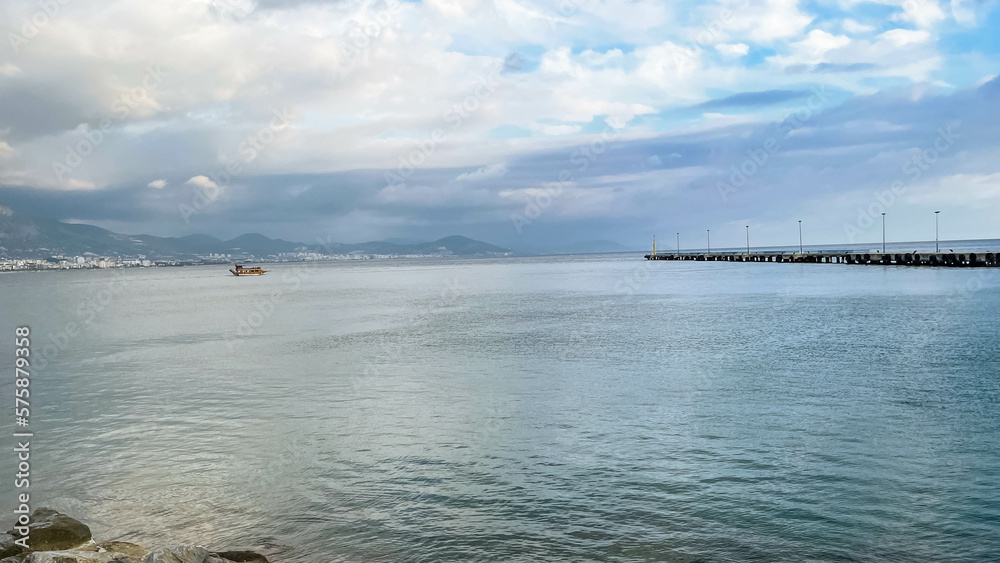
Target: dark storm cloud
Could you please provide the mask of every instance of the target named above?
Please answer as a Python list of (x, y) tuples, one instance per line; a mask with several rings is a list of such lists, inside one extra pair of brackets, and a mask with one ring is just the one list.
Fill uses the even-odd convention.
[[(800, 206), (854, 190), (884, 189), (899, 176), (905, 150), (932, 146), (942, 128), (955, 127), (960, 145), (939, 160), (926, 178), (959, 172), (976, 151), (997, 150), (1000, 121), (1000, 79), (946, 96), (915, 96), (907, 89), (854, 98), (838, 106), (818, 112), (803, 112), (808, 100), (783, 123), (736, 124), (727, 128), (633, 140), (610, 139), (602, 144), (586, 142), (507, 159), (505, 174), (475, 182), (455, 180), (479, 167), (416, 169), (393, 199), (383, 170), (236, 177), (223, 196), (185, 223), (177, 205), (190, 204), (196, 190), (186, 182), (190, 174), (163, 174), (169, 185), (161, 190), (139, 185), (89, 191), (51, 191), (11, 187), (0, 189), (0, 203), (21, 212), (108, 225), (132, 225), (125, 232), (175, 235), (200, 232), (228, 238), (250, 230), (291, 240), (312, 241), (316, 231), (362, 217), (372, 234), (357, 238), (400, 236), (432, 239), (457, 232), (505, 245), (560, 244), (600, 238), (623, 241), (645, 240), (650, 226), (669, 219), (676, 229), (690, 231), (751, 216), (783, 222)], [(559, 181), (562, 171), (570, 173), (570, 188), (519, 233), (510, 220), (511, 213), (524, 213), (526, 200), (500, 196), (501, 192), (536, 189)], [(719, 182), (730, 182), (733, 170), (743, 165), (772, 138), (779, 147), (727, 200), (720, 199)], [(611, 198), (606, 205), (609, 216), (567, 213), (559, 210), (599, 192)], [(852, 204), (826, 212), (850, 215), (856, 208)], [(354, 243), (349, 232), (338, 237)]]
[(81, 123), (96, 116), (100, 102), (87, 88), (66, 88), (64, 83), (39, 79), (31, 79), (20, 77), (0, 77), (0, 130), (10, 130), (6, 138), (12, 141), (19, 141), (45, 135), (57, 134), (74, 128)]

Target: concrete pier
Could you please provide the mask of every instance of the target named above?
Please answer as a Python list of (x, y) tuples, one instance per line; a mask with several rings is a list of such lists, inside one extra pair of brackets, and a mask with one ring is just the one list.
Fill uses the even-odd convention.
[(685, 253), (650, 254), (645, 255), (646, 260), (678, 260), (701, 261), (738, 262), (824, 263), (881, 265), (953, 267), (1000, 267), (1000, 251), (996, 252), (960, 253), (951, 252), (905, 253), (892, 253), (870, 252), (864, 253), (848, 252), (826, 253)]

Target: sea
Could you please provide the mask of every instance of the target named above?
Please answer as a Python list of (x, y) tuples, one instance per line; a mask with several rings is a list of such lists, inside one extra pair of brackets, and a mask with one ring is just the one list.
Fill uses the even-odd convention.
[[(223, 265), (112, 270), (23, 272), (0, 275), (3, 398), (13, 407), (15, 327), (28, 326), (31, 334), (30, 426), (20, 429), (7, 411), (7, 428), (31, 433), (31, 507), (50, 506), (89, 524), (97, 540), (131, 541), (148, 547), (185, 544), (261, 550), (274, 562), (407, 561), (665, 561), (669, 562), (872, 561), (1000, 561), (1000, 269), (757, 263), (645, 261), (640, 253), (574, 256), (398, 259), (266, 264), (267, 276), (236, 278)], [(13, 522), (15, 461), (9, 436), (0, 459), (1, 524)]]

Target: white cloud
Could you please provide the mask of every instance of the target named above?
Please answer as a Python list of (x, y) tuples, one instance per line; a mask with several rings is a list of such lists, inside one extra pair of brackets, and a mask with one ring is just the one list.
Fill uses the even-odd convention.
[(732, 57), (748, 55), (749, 50), (749, 46), (743, 43), (737, 43), (735, 44), (718, 44), (714, 47), (721, 55)]
[(14, 153), (13, 147), (6, 142), (0, 140), (0, 158), (4, 158), (6, 159), (11, 157)]
[(831, 51), (848, 45), (852, 42), (849, 37), (842, 35), (835, 35), (819, 29), (814, 29), (808, 33), (805, 39), (790, 44), (793, 54), (789, 59), (799, 63), (814, 64), (825, 61), (825, 55)]
[(844, 20), (841, 25), (843, 30), (849, 33), (857, 34), (870, 32), (876, 30), (875, 26), (868, 25), (859, 23), (855, 20), (849, 18)]
[(945, 19), (946, 15), (936, 0), (895, 0), (889, 3), (897, 5), (901, 8), (901, 12), (896, 13), (892, 19), (895, 21), (903, 21), (912, 23), (918, 27), (926, 29)]
[(506, 175), (507, 171), (506, 163), (497, 163), (480, 168), (472, 172), (463, 173), (454, 179), (460, 182), (475, 182), (502, 178)]
[(582, 128), (577, 125), (546, 125), (542, 127), (542, 132), (547, 135), (557, 136), (560, 135), (567, 135), (579, 132)]
[(0, 66), (0, 75), (8, 76), (10, 77), (20, 75), (24, 73), (20, 68), (15, 65), (11, 63), (6, 63)]
[(935, 182), (924, 184), (913, 188), (908, 198), (911, 203), (923, 203), (980, 208), (988, 206), (994, 208), (1000, 201), (1000, 173), (984, 174), (967, 174), (961, 173), (943, 177)]
[[(167, 184), (167, 180), (163, 179), (160, 179), (149, 182), (146, 186), (152, 188), (160, 189), (164, 188)], [(190, 183), (190, 179), (189, 181), (188, 183)]]
[(919, 30), (893, 29), (878, 36), (878, 40), (887, 42), (899, 47), (915, 43), (921, 43), (927, 41), (932, 36), (927, 31)]
[(93, 190), (96, 186), (93, 182), (71, 178), (64, 183), (65, 188), (73, 190)]
[(976, 11), (976, 6), (974, 0), (950, 0), (950, 8), (953, 17), (958, 23), (969, 26), (974, 26), (977, 24)]
[[(872, 30), (852, 0), (841, 3), (848, 20), (810, 31), (810, 4), (794, 0), (724, 0), (692, 6), (649, 0), (568, 1), (576, 10), (564, 15), (553, 3), (534, 0), (433, 0), (402, 3), (373, 37), (363, 31), (373, 21), (370, 5), (359, 0), (324, 2), (266, 2), (193, 0), (180, 8), (135, 0), (108, 0), (107, 20), (96, 26), (97, 13), (83, 12), (54, 22), (17, 59), (18, 68), (0, 61), (0, 73), (28, 71), (40, 90), (58, 91), (60, 84), (74, 83), (73, 95), (52, 105), (53, 123), (86, 123), (93, 132), (100, 118), (115, 115), (114, 104), (121, 96), (141, 86), (147, 60), (168, 72), (160, 87), (130, 110), (128, 117), (78, 172), (99, 185), (149, 185), (148, 170), (174, 169), (188, 177), (223, 168), (227, 159), (240, 158), (239, 147), (269, 123), (272, 108), (292, 105), (304, 117), (295, 128), (283, 129), (242, 175), (326, 173), (342, 170), (392, 168), (434, 129), (443, 127), (449, 136), (420, 167), (473, 169), (489, 162), (511, 162), (514, 155), (575, 145), (591, 130), (580, 125), (598, 120), (629, 124), (622, 139), (662, 132), (663, 128), (718, 127), (758, 117), (711, 115), (679, 124), (657, 115), (708, 99), (712, 88), (735, 92), (804, 87), (807, 82), (829, 83), (839, 90), (871, 93), (882, 76), (932, 83), (954, 58), (934, 52), (933, 30), (894, 30), (876, 38), (850, 40), (850, 34)], [(64, 125), (65, 131), (32, 132), (33, 139), (16, 138), (17, 151), (2, 177), (26, 186), (52, 185), (51, 159), (79, 140), (82, 133)], [(477, 108), (454, 129), (441, 115), (473, 94), (482, 77), (494, 75), (512, 51), (523, 55), (528, 63), (524, 71), (499, 75), (495, 92), (476, 100)], [(786, 72), (787, 66), (820, 64), (860, 65), (852, 72)], [(778, 52), (769, 63), (748, 67), (739, 59), (760, 45)], [(904, 0), (876, 0), (899, 8), (914, 21), (933, 22), (933, 11), (904, 10)], [(35, 9), (34, 0), (0, 1), (1, 21), (25, 7)], [(533, 135), (499, 141), (487, 133), (502, 126), (530, 131)], [(341, 47), (357, 38), (367, 43), (353, 59)], [(635, 46), (574, 50), (571, 45), (625, 45)], [(674, 12), (697, 12), (697, 18), (671, 17)], [(218, 4), (236, 6), (219, 15)]]
[(799, 36), (814, 18), (800, 11), (797, 0), (723, 0), (722, 5), (731, 11), (733, 18), (728, 23), (724, 22), (725, 29), (744, 32), (752, 41), (767, 43), (777, 40)]
[(214, 191), (220, 189), (216, 183), (204, 175), (200, 175), (191, 178), (185, 182), (185, 184), (194, 186), (205, 190), (210, 189)]

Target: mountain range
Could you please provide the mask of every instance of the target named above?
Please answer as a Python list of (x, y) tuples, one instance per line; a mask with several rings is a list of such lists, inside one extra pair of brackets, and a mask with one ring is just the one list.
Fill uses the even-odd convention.
[(104, 256), (135, 257), (141, 254), (151, 259), (190, 259), (213, 254), (251, 255), (262, 257), (289, 252), (303, 251), (335, 255), (354, 253), (392, 255), (436, 255), (489, 256), (508, 255), (510, 250), (487, 243), (456, 235), (425, 243), (407, 243), (379, 241), (352, 244), (336, 243), (320, 245), (273, 239), (257, 233), (245, 234), (226, 241), (208, 235), (196, 234), (180, 237), (159, 237), (148, 235), (131, 235), (116, 233), (93, 225), (62, 222), (50, 219), (17, 213), (6, 207), (0, 205), (0, 258), (46, 258), (56, 255), (73, 256), (89, 254)]

